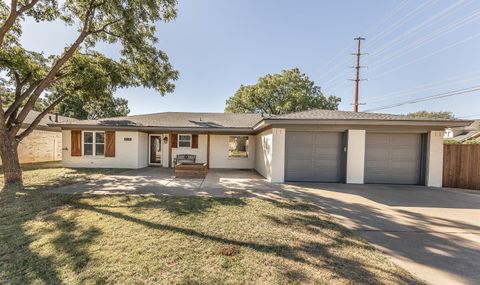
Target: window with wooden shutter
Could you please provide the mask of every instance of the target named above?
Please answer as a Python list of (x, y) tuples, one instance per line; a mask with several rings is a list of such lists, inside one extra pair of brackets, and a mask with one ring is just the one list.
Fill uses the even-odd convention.
[(194, 134), (193, 136), (192, 134), (191, 148), (193, 149), (197, 149), (198, 147), (198, 135)]
[(72, 130), (71, 133), (71, 156), (81, 156), (82, 154), (82, 150), (81, 146), (82, 142), (81, 138), (82, 132), (79, 130)]
[(105, 157), (115, 157), (115, 131), (106, 131), (105, 134)]
[(170, 143), (171, 141), (171, 147), (173, 148), (177, 148), (177, 134), (171, 134), (171, 138)]

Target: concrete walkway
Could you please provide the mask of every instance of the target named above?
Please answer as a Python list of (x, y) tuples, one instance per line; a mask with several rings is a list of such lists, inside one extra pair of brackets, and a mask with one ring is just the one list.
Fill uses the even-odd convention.
[(269, 183), (254, 171), (244, 170), (211, 170), (206, 179), (174, 179), (172, 170), (161, 168), (145, 168), (107, 177), (86, 183), (71, 185), (55, 189), (49, 192), (62, 193), (120, 194), (143, 194), (185, 196), (244, 197), (256, 197), (264, 199), (288, 198), (307, 203), (315, 203), (338, 218), (340, 222), (392, 257), (394, 261), (420, 278), (431, 284), (480, 284), (480, 192), (440, 189), (417, 186), (383, 185), (356, 185), (311, 183), (277, 184)]
[(164, 195), (183, 196), (236, 197), (261, 196), (262, 193), (271, 195), (279, 190), (276, 185), (268, 182), (256, 172), (252, 170), (233, 170), (211, 169), (205, 179), (175, 178), (173, 169), (154, 167), (148, 167), (146, 168), (126, 171), (120, 174), (107, 176), (101, 179), (96, 180), (92, 180), (88, 182), (69, 185), (50, 190), (51, 193), (86, 194), (115, 194)]

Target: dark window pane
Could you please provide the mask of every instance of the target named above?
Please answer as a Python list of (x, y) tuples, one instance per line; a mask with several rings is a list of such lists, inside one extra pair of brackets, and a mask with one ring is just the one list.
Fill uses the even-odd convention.
[(91, 144), (84, 144), (84, 155), (93, 155), (93, 145)]
[(96, 144), (95, 153), (98, 156), (103, 156), (104, 154), (104, 144)]
[(190, 147), (190, 141), (179, 141), (179, 146), (182, 147)]
[(104, 143), (104, 133), (102, 132), (97, 132), (95, 135), (96, 139), (96, 143)]
[(191, 136), (187, 135), (179, 135), (179, 140), (182, 141), (190, 141)]
[(84, 142), (87, 143), (93, 143), (93, 133), (91, 132), (84, 132)]

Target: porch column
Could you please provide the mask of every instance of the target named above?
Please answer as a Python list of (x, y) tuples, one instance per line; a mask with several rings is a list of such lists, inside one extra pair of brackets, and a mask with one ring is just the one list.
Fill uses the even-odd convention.
[(443, 175), (443, 143), (444, 131), (431, 131), (428, 133), (427, 150), (427, 154), (426, 177), (426, 185), (433, 187), (442, 187)]
[(347, 158), (346, 173), (346, 184), (364, 184), (365, 155), (365, 148), (366, 130), (348, 130)]
[(207, 134), (207, 152), (206, 156), (207, 168), (211, 168), (209, 167), (210, 163), (210, 134)]
[(271, 175), (270, 182), (282, 183), (284, 182), (285, 164), (285, 128), (272, 128), (272, 148), (271, 171)]

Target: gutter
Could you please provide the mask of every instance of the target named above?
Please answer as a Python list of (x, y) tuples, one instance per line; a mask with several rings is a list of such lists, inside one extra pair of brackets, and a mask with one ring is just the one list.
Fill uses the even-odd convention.
[(254, 132), (252, 128), (237, 128), (239, 127), (231, 128), (209, 128), (187, 127), (163, 127), (141, 126), (126, 126), (104, 125), (92, 125), (70, 124), (52, 124), (52, 126), (57, 126), (64, 130), (80, 129), (89, 130), (114, 130), (135, 131), (154, 132), (152, 131), (165, 132), (183, 132), (203, 134), (206, 133), (234, 133), (249, 134), (253, 134)]

